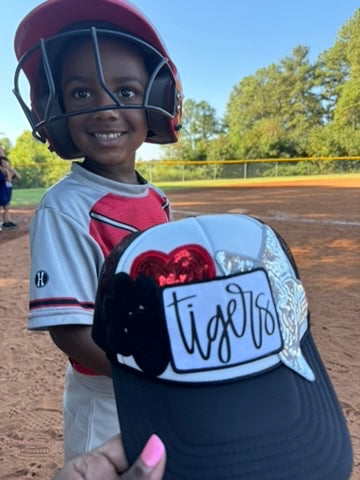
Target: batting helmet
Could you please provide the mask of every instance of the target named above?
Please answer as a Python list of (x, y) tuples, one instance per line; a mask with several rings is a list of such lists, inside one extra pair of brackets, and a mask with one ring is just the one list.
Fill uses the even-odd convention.
[[(49, 141), (49, 148), (65, 159), (82, 158), (82, 154), (71, 138), (67, 121), (69, 117), (98, 110), (125, 108), (140, 108), (146, 110), (148, 126), (147, 142), (160, 144), (176, 142), (181, 128), (182, 102), (182, 88), (177, 68), (170, 58), (164, 44), (155, 29), (143, 14), (125, 0), (47, 0), (29, 13), (20, 24), (15, 35), (15, 50), (19, 63), (15, 72), (14, 93), (31, 125), (34, 137), (43, 142)], [(65, 111), (59, 86), (59, 56), (66, 42), (86, 35), (90, 38), (93, 45), (100, 84), (115, 103), (97, 108), (69, 112)], [(130, 106), (122, 104), (106, 85), (102, 70), (98, 42), (99, 35), (126, 41), (134, 45), (142, 52), (149, 74), (149, 80), (146, 87), (142, 104)], [(27, 103), (20, 91), (20, 76), (22, 70), (30, 83), (30, 99)]]

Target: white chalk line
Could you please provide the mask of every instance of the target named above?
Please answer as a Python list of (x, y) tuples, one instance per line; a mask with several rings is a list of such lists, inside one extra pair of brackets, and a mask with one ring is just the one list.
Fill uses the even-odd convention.
[[(282, 212), (277, 212), (273, 215), (267, 215), (259, 217), (263, 220), (271, 220), (292, 222), (301, 223), (324, 225), (334, 226), (355, 227), (360, 227), (360, 221), (354, 221), (330, 219), (305, 218), (300, 216), (292, 215)], [(173, 213), (177, 213), (182, 215), (191, 216), (195, 216), (213, 214), (220, 213), (218, 212), (214, 213), (208, 212), (201, 212), (188, 210), (184, 210), (172, 209)], [(238, 214), (243, 213), (245, 214), (250, 212), (244, 210), (229, 210), (231, 211), (221, 213), (229, 213)]]

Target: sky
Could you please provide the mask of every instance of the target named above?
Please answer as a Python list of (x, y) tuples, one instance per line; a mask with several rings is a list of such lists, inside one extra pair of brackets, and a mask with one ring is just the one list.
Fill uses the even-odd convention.
[[(271, 0), (187, 0), (132, 0), (133, 4), (143, 12), (157, 29), (180, 73), (185, 99), (192, 99), (198, 102), (204, 100), (215, 109), (218, 117), (223, 117), (232, 88), (245, 77), (253, 74), (260, 68), (266, 67), (291, 54), (294, 47), (304, 45), (310, 48), (310, 60), (315, 61), (319, 54), (333, 46), (340, 29), (353, 15), (360, 5), (358, 0)], [(38, 0), (16, 0), (16, 2), (1, 2), (0, 12), (2, 23), (0, 34), (0, 55), (2, 63), (0, 79), (0, 138), (7, 137), (14, 143), (19, 135), (30, 127), (13, 93), (13, 78), (17, 62), (13, 47), (13, 40), (18, 25), (25, 15), (42, 2)], [(146, 144), (138, 151), (138, 158), (146, 160), (161, 157), (161, 150), (153, 145)]]

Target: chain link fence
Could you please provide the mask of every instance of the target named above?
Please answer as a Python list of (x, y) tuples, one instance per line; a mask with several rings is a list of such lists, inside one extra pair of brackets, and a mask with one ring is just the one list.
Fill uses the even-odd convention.
[(178, 181), (201, 180), (234, 179), (239, 179), (269, 177), (296, 176), (309, 176), (329, 174), (360, 173), (360, 157), (327, 157), (283, 158), (244, 160), (208, 161), (173, 161), (167, 160), (141, 161), (137, 162), (136, 167), (139, 172), (151, 182)]

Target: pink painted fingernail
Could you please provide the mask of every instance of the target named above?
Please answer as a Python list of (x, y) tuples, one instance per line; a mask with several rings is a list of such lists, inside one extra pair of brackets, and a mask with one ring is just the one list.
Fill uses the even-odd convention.
[(152, 468), (158, 463), (165, 453), (165, 449), (164, 445), (160, 439), (157, 435), (153, 434), (149, 439), (144, 448), (141, 454), (141, 459), (147, 467)]

